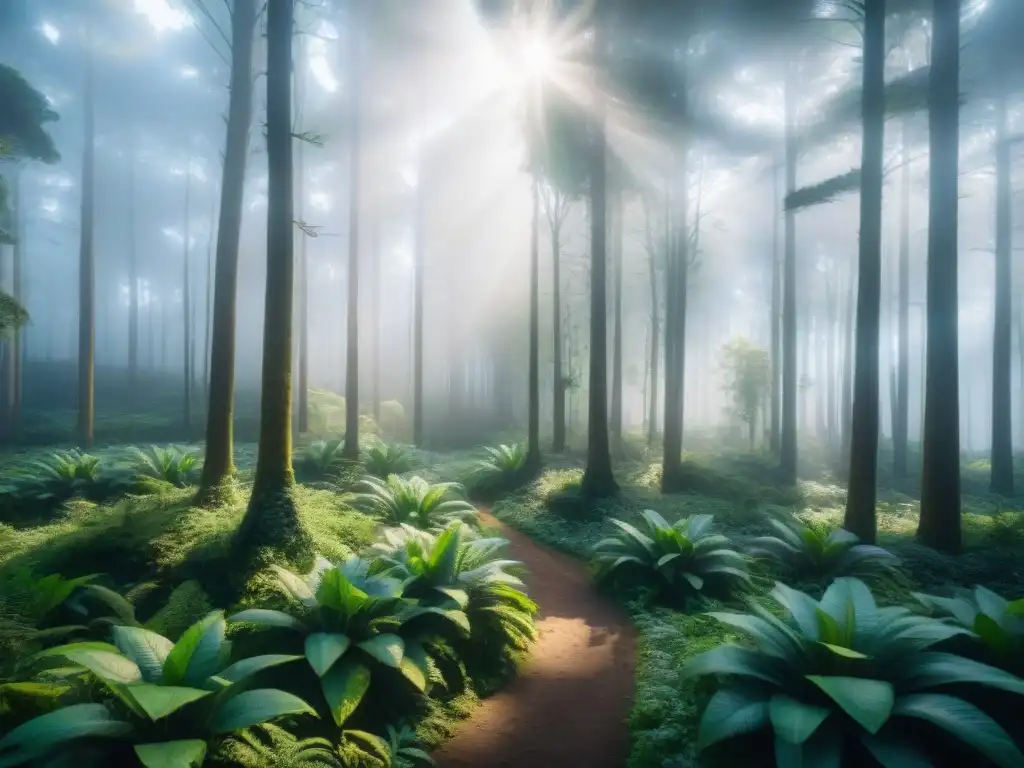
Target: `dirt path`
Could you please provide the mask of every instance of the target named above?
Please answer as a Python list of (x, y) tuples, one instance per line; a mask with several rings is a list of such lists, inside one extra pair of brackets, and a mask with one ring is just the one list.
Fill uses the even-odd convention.
[(539, 604), (538, 627), (540, 635), (525, 669), (509, 686), (486, 700), (434, 756), (441, 768), (623, 768), (628, 755), (629, 742), (626, 721), (633, 695), (636, 640), (633, 626), (621, 611), (595, 594), (587, 570), (579, 563), (536, 542), (487, 515), (481, 515), (486, 525), (498, 527), (510, 542), (509, 556), (523, 561), (530, 571), (527, 583), (529, 594)]

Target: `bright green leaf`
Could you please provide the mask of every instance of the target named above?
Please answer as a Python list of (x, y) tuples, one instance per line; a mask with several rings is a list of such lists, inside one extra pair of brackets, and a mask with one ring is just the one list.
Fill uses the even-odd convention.
[(139, 760), (145, 768), (191, 768), (201, 766), (205, 758), (207, 746), (203, 740), (178, 740), (159, 743), (141, 744), (135, 745), (134, 749)]
[(819, 687), (851, 717), (870, 733), (875, 734), (885, 723), (891, 714), (895, 697), (893, 686), (885, 681), (848, 677), (807, 675), (807, 679)]
[(351, 645), (351, 639), (344, 634), (316, 632), (307, 636), (305, 642), (305, 654), (306, 658), (316, 674), (321, 677), (342, 657)]
[(123, 689), (153, 721), (158, 720), (199, 699), (209, 695), (210, 691), (187, 687), (167, 686), (148, 683), (142, 683), (135, 685), (127, 686)]
[(370, 686), (371, 672), (368, 667), (349, 656), (335, 664), (321, 680), (322, 690), (336, 724), (341, 727), (359, 705)]

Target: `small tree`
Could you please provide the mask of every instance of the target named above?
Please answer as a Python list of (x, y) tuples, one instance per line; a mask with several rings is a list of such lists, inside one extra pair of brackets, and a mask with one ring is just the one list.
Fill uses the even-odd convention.
[(721, 352), (723, 369), (726, 377), (725, 390), (731, 396), (735, 413), (747, 426), (750, 446), (753, 450), (755, 443), (755, 430), (761, 405), (768, 396), (771, 378), (771, 365), (768, 351), (757, 346), (745, 338), (739, 337), (724, 345)]

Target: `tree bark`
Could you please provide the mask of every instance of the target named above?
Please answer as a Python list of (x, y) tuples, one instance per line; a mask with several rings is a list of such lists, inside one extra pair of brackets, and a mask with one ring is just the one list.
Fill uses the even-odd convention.
[(772, 282), (770, 316), (771, 369), (770, 408), (770, 448), (772, 452), (778, 454), (781, 444), (781, 398), (782, 364), (781, 313), (782, 296), (781, 285), (781, 265), (779, 257), (779, 236), (780, 204), (778, 170), (778, 165), (772, 168), (773, 214), (771, 258), (771, 278)]
[(424, 352), (424, 275), (425, 271), (424, 212), (425, 163), (421, 146), (418, 173), (418, 183), (415, 191), (414, 252), (414, 280), (413, 353), (413, 444), (418, 447), (423, 447), (424, 437), (424, 384), (423, 380)]
[(129, 172), (128, 185), (129, 205), (127, 226), (129, 239), (129, 261), (128, 270), (129, 274), (128, 311), (128, 377), (129, 397), (134, 401), (136, 397), (138, 369), (139, 329), (139, 281), (136, 224), (136, 174), (137, 150), (134, 131), (130, 134), (129, 147)]
[(528, 393), (528, 441), (526, 461), (527, 466), (534, 469), (540, 466), (541, 462), (539, 428), (540, 395), (539, 390), (539, 239), (540, 195), (537, 171), (532, 174), (531, 192), (532, 202), (531, 225), (529, 289), (530, 301), (529, 332)]
[[(298, 282), (298, 364), (297, 422), (296, 426), (298, 434), (306, 434), (309, 429), (309, 372), (308, 239), (307, 233), (300, 229), (298, 233), (299, 241)], [(295, 181), (297, 194), (298, 220), (306, 225), (306, 180), (305, 141), (299, 139), (296, 145), (296, 159)], [(295, 87), (295, 101), (298, 120), (303, 120), (305, 103), (305, 68), (308, 64), (304, 37), (301, 33), (298, 37), (297, 65), (294, 77)]]
[(359, 2), (350, 4), (349, 68), (351, 91), (350, 117), (349, 224), (349, 251), (347, 305), (346, 380), (346, 430), (343, 456), (352, 461), (358, 460), (360, 452), (359, 443), (359, 274), (359, 225), (361, 194), (361, 116), (362, 104), (360, 63), (361, 21), (358, 17)]
[(380, 277), (382, 255), (381, 240), (381, 224), (379, 211), (374, 211), (372, 219), (370, 273), (370, 314), (372, 326), (371, 372), (372, 388), (372, 412), (374, 421), (379, 428), (381, 416), (381, 334), (382, 319), (381, 314)]
[(827, 388), (826, 401), (827, 416), (826, 421), (827, 445), (829, 455), (834, 461), (834, 452), (837, 432), (836, 423), (837, 419), (836, 363), (837, 306), (838, 293), (835, 289), (834, 283), (826, 278), (826, 299), (827, 303), (826, 314), (826, 365), (827, 369), (823, 384)]
[(922, 492), (918, 535), (924, 544), (951, 553), (961, 549), (961, 506), (959, 402), (958, 299), (958, 225), (960, 14), (960, 0), (934, 0), (931, 67), (929, 98), (930, 171), (927, 286), (928, 326), (925, 421), (923, 449)]
[[(554, 356), (553, 451), (557, 453), (563, 452), (566, 447), (566, 409), (565, 374), (563, 368), (563, 355), (564, 341), (562, 337), (561, 268), (561, 222), (553, 223), (551, 231), (552, 240), (553, 340)], [(560, 212), (561, 208), (557, 199), (553, 202)]]
[(686, 310), (688, 270), (690, 254), (690, 234), (688, 222), (689, 190), (687, 151), (685, 146), (681, 151), (682, 167), (679, 171), (678, 194), (672, 203), (672, 209), (676, 216), (671, 228), (672, 232), (669, 271), (666, 281), (665, 392), (663, 435), (663, 467), (661, 488), (664, 493), (681, 490), (684, 401)]
[[(24, 307), (23, 263), (25, 222), (21, 199), (21, 174), (19, 169), (15, 172), (11, 190), (11, 207), (14, 224), (15, 242), (12, 249), (12, 296)], [(16, 441), (20, 440), (22, 428), (23, 359), (25, 339), (23, 329), (16, 325), (11, 336), (10, 420), (9, 424), (11, 437)]]
[(192, 417), (192, 370), (191, 287), (190, 268), (191, 238), (190, 217), (191, 170), (191, 155), (186, 166), (183, 241), (182, 306), (183, 330), (183, 419), (184, 435), (188, 435), (191, 429)]
[(902, 126), (901, 152), (902, 156), (898, 278), (898, 348), (896, 406), (895, 410), (896, 420), (893, 427), (894, 456), (893, 474), (898, 478), (907, 476), (907, 456), (909, 433), (909, 289), (911, 177), (907, 135), (907, 123), (905, 119)]
[(260, 432), (257, 463), (249, 505), (237, 534), (236, 547), (247, 555), (268, 547), (296, 557), (308, 553), (309, 541), (303, 530), (293, 494), (294, 476), (292, 465), (291, 396), (294, 281), (294, 216), (291, 103), (293, 0), (267, 0), (267, 70), (266, 79), (268, 187), (267, 254)]
[(614, 206), (612, 214), (611, 229), (613, 239), (611, 246), (613, 265), (614, 296), (613, 303), (614, 326), (612, 358), (612, 388), (611, 399), (610, 432), (617, 448), (621, 448), (623, 433), (623, 306), (622, 298), (623, 278), (624, 202), (622, 190), (616, 190), (612, 197)]
[(253, 39), (256, 17), (256, 0), (235, 0), (232, 12), (232, 59), (228, 114), (217, 238), (209, 392), (206, 432), (206, 451), (197, 499), (200, 504), (214, 500), (217, 489), (230, 479), (234, 472), (233, 455), (233, 422), (236, 332), (236, 304), (238, 285), (238, 259), (249, 136), (253, 107), (253, 78), (252, 65)]
[(593, 123), (594, 131), (590, 171), (591, 242), (590, 341), (588, 424), (588, 446), (585, 472), (581, 484), (581, 493), (588, 498), (600, 498), (615, 495), (618, 490), (611, 463), (608, 423), (607, 358), (607, 228), (607, 169), (606, 100), (602, 80), (605, 63), (605, 20), (598, 9), (594, 31), (594, 78), (592, 89), (594, 102)]
[(657, 430), (659, 362), (660, 352), (659, 346), (660, 340), (660, 320), (657, 272), (657, 250), (655, 246), (649, 211), (645, 203), (645, 233), (649, 256), (649, 273), (651, 308), (650, 353), (650, 390), (647, 405), (648, 409), (647, 440), (648, 447), (652, 447), (655, 443)]
[[(990, 490), (994, 493), (1005, 496), (1012, 496), (1014, 492), (1011, 387), (1012, 365), (1011, 361), (1012, 329), (1012, 155), (1007, 136), (1007, 113), (1005, 87), (1000, 81), (1001, 91), (996, 101), (995, 119), (996, 123), (995, 152), (996, 194), (995, 295), (993, 353), (992, 429)], [(997, 66), (997, 78), (1003, 80), (1002, 68)]]
[(862, 119), (863, 133), (861, 167), (859, 261), (852, 429), (849, 478), (844, 527), (864, 542), (874, 544), (877, 532), (875, 507), (877, 486), (877, 462), (880, 421), (879, 398), (879, 353), (882, 267), (881, 262), (885, 89), (884, 77), (886, 0), (866, 0), (864, 7), (863, 77)]
[[(784, 222), (784, 250), (782, 312), (782, 387), (780, 453), (780, 481), (786, 485), (795, 485), (797, 481), (797, 400), (798, 391), (797, 342), (797, 279), (795, 233), (795, 216), (793, 210), (786, 210)], [(797, 90), (795, 66), (791, 64), (787, 71), (784, 89), (785, 134), (785, 191), (787, 195), (795, 191), (798, 146), (795, 127)]]
[[(82, 165), (80, 217), (78, 378), (78, 406), (77, 437), (79, 445), (86, 450), (92, 447), (94, 436), (94, 366), (95, 344), (95, 273), (94, 250), (95, 134), (94, 55), (90, 51), (86, 52), (84, 98), (84, 143)], [(92, 37), (90, 29), (86, 34), (90, 45)]]

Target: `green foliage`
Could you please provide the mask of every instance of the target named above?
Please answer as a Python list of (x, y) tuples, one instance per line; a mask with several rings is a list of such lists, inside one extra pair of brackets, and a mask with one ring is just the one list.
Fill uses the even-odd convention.
[[(16, 330), (26, 324), (29, 320), (28, 312), (24, 308), (14, 297), (0, 289), (0, 335), (7, 331)], [(0, 245), (4, 244), (4, 231), (0, 227)], [(0, 177), (0, 185), (4, 182)]]
[(427, 692), (430, 681), (429, 658), (435, 650), (435, 639), (470, 633), (468, 619), (462, 610), (419, 605), (416, 601), (402, 597), (402, 584), (396, 579), (370, 573), (369, 562), (353, 556), (336, 567), (321, 559), (309, 577), (303, 578), (278, 566), (273, 567), (279, 589), (289, 598), (288, 611), (265, 608), (248, 608), (231, 617), (232, 621), (288, 630), (304, 638), (304, 655), (319, 682), (327, 708), (336, 724), (341, 727), (355, 712), (370, 690), (372, 681), (380, 679), (382, 670), (395, 670), (418, 691)]
[(233, 765), (243, 765), (249, 768), (343, 768), (336, 749), (330, 740), (320, 737), (300, 739), (281, 727), (270, 723), (266, 723), (243, 731), (226, 740), (217, 752), (218, 761)]
[(1024, 598), (1011, 601), (978, 584), (973, 591), (961, 590), (953, 596), (945, 597), (915, 593), (915, 597), (933, 614), (949, 619), (972, 633), (974, 637), (984, 648), (984, 660), (1005, 669), (1024, 675)]
[(385, 768), (416, 768), (420, 766), (435, 766), (435, 762), (423, 748), (420, 740), (412, 729), (405, 725), (398, 727), (387, 725), (387, 739), (367, 731), (347, 730), (342, 733), (343, 742), (353, 744), (361, 755), (379, 763)]
[[(152, 768), (168, 765), (201, 765), (209, 745), (215, 738), (286, 716), (316, 713), (300, 698), (276, 689), (245, 690), (244, 683), (261, 671), (297, 660), (298, 656), (264, 655), (229, 663), (231, 644), (225, 638), (226, 623), (221, 612), (213, 612), (189, 628), (176, 643), (141, 627), (113, 626), (110, 643), (80, 642), (49, 649), (36, 657), (41, 660), (59, 659), (72, 665), (62, 673), (67, 676), (93, 678), (103, 686), (105, 703), (73, 704), (24, 723), (0, 738), (0, 758), (4, 765), (20, 765), (74, 751), (77, 759), (84, 741), (89, 748), (82, 756), (102, 765), (133, 763)], [(109, 738), (109, 747), (100, 743)]]
[(784, 200), (784, 211), (797, 211), (823, 204), (832, 202), (842, 195), (859, 190), (861, 185), (861, 168), (856, 168), (849, 171), (830, 178), (816, 184), (795, 190), (787, 195)]
[(930, 750), (947, 748), (950, 736), (975, 762), (981, 756), (1004, 768), (1024, 764), (1024, 758), (1010, 736), (982, 709), (985, 689), (1024, 695), (1024, 680), (964, 657), (932, 650), (938, 644), (965, 631), (898, 606), (878, 607), (869, 589), (858, 579), (841, 578), (832, 583), (820, 601), (778, 582), (771, 594), (786, 615), (781, 619), (751, 600), (748, 612), (715, 612), (708, 615), (750, 637), (754, 647), (725, 644), (691, 659), (683, 673), (689, 676), (715, 675), (724, 682), (705, 707), (700, 726), (699, 747), (706, 748), (770, 731), (774, 736), (775, 764), (782, 766), (806, 764), (822, 765), (863, 764), (872, 759), (883, 765), (931, 765)]
[(755, 345), (747, 339), (740, 337), (733, 340), (723, 346), (721, 353), (722, 365), (726, 375), (725, 389), (731, 398), (736, 415), (749, 427), (752, 440), (760, 409), (769, 394), (771, 382), (771, 367), (768, 351)]
[(600, 578), (607, 579), (623, 571), (632, 571), (644, 586), (652, 588), (661, 596), (686, 602), (692, 598), (705, 597), (727, 597), (750, 583), (746, 557), (728, 547), (730, 541), (723, 535), (711, 533), (712, 515), (701, 514), (682, 518), (671, 525), (656, 511), (648, 509), (643, 512), (646, 533), (629, 523), (613, 518), (611, 522), (619, 528), (619, 533), (596, 544), (594, 552), (598, 565)]
[(355, 495), (352, 501), (356, 506), (381, 519), (386, 525), (395, 526), (407, 524), (423, 530), (442, 528), (454, 520), (472, 523), (476, 518), (476, 508), (462, 497), (464, 490), (462, 485), (452, 482), (429, 484), (423, 477), (416, 476), (406, 479), (390, 474), (385, 480), (371, 476), (365, 477), (360, 484), (364, 491)]
[(393, 474), (398, 475), (409, 471), (415, 468), (416, 462), (410, 448), (405, 446), (378, 441), (364, 450), (363, 465), (365, 470), (368, 474), (378, 478), (385, 478)]
[(406, 596), (415, 598), (425, 604), (465, 610), (472, 631), (465, 641), (456, 643), (456, 649), (466, 662), (470, 676), (482, 675), (497, 667), (507, 674), (517, 652), (525, 652), (537, 636), (533, 618), (538, 606), (526, 595), (519, 575), (524, 570), (521, 562), (502, 558), (509, 541), (499, 537), (477, 538), (474, 532), (456, 521), (439, 534), (422, 531), (408, 525), (384, 530), (384, 539), (369, 549), (367, 554), (374, 570), (401, 582)]
[(344, 443), (344, 438), (324, 440), (316, 440), (293, 458), (294, 469), (297, 479), (304, 480), (322, 481), (337, 477), (343, 469), (346, 462), (342, 454)]
[(756, 537), (747, 550), (754, 557), (764, 558), (797, 582), (809, 581), (823, 583), (841, 576), (864, 578), (893, 575), (900, 566), (900, 560), (884, 548), (860, 543), (858, 537), (846, 530), (822, 523), (810, 523), (792, 516), (788, 521), (769, 520), (768, 524), (777, 532), (776, 536)]
[(0, 103), (5, 104), (0, 120), (0, 157), (19, 159), (23, 158), (39, 160), (52, 164), (60, 160), (52, 139), (45, 129), (45, 124), (59, 119), (57, 113), (51, 109), (45, 96), (30, 85), (18, 71), (9, 66), (0, 64)]
[(164, 482), (179, 488), (189, 487), (197, 483), (202, 461), (196, 453), (174, 446), (163, 448), (156, 446), (151, 446), (146, 450), (135, 448), (130, 451), (135, 471), (139, 476)]
[(502, 444), (495, 447), (490, 446), (484, 447), (485, 457), (475, 462), (467, 474), (466, 483), (474, 492), (494, 494), (510, 490), (521, 484), (525, 479), (527, 450), (523, 443), (514, 444)]

